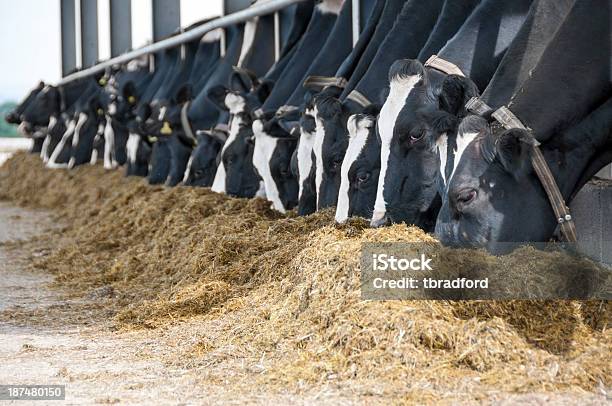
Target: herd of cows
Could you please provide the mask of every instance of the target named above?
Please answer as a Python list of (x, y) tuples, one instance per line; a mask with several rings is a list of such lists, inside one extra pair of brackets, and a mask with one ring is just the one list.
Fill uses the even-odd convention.
[(335, 205), (338, 223), (352, 216), (368, 217), (374, 227), (402, 221), (436, 233), (443, 243), (492, 246), (501, 241), (546, 241), (558, 234), (575, 241), (571, 215), (566, 206), (579, 189), (612, 158), (612, 0), (362, 0), (362, 31), (353, 44), (351, 0), (324, 0), (299, 2), (290, 10), (290, 28), (279, 49), (274, 50), (274, 16), (266, 16), (206, 33), (202, 38), (61, 86), (40, 83), (6, 119), (34, 139), (34, 149), (49, 168), (69, 168), (102, 160), (105, 168), (125, 167), (127, 175), (146, 176), (151, 184), (202, 186), (236, 197), (265, 196), (281, 213), (296, 207), (301, 216)]

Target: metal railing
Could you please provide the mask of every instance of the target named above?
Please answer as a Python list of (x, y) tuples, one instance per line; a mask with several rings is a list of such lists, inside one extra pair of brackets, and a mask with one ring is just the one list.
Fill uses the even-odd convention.
[(274, 13), (275, 12), (304, 0), (269, 0), (256, 3), (248, 8), (228, 15), (217, 18), (191, 30), (137, 49), (99, 63), (91, 67), (79, 71), (66, 76), (59, 81), (57, 85), (62, 85), (78, 79), (80, 79), (102, 71), (112, 66), (126, 63), (134, 59), (180, 45), (187, 42), (201, 38), (205, 33), (218, 28), (222, 28), (260, 16)]

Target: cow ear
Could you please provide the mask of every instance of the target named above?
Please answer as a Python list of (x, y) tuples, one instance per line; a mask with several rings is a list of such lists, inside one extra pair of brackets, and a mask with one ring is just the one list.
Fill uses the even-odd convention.
[(175, 98), (176, 99), (176, 103), (180, 105), (181, 104), (185, 103), (188, 101), (192, 100), (193, 96), (192, 91), (192, 86), (189, 84), (185, 84), (187, 85), (182, 86), (178, 91)]
[(445, 111), (456, 116), (464, 116), (468, 113), (464, 105), (473, 97), (479, 97), (479, 91), (477, 87), (471, 79), (457, 75), (448, 75), (444, 80), (439, 98), (439, 107)]
[(497, 156), (504, 169), (516, 179), (520, 179), (526, 175), (530, 167), (530, 154), (531, 148), (529, 135), (525, 130), (519, 129), (511, 129), (501, 133), (495, 143)]
[(256, 75), (252, 72), (246, 69), (234, 67), (229, 79), (230, 89), (234, 91), (242, 92), (247, 93), (256, 87), (259, 83)]
[(39, 82), (35, 89), (40, 90), (42, 90), (43, 89), (45, 85), (43, 81), (39, 81)]
[(228, 92), (228, 89), (221, 85), (216, 85), (209, 89), (207, 93), (208, 98), (221, 110), (228, 110), (228, 108), (225, 104), (225, 99)]

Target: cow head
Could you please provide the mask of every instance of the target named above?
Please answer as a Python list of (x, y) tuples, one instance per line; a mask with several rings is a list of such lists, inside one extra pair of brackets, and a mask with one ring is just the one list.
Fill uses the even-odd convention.
[(316, 195), (315, 172), (315, 158), (313, 153), (313, 149), (316, 131), (316, 125), (314, 115), (314, 108), (310, 97), (306, 102), (304, 111), (299, 120), (299, 125), (298, 129), (293, 131), (299, 135), (298, 144), (294, 153), (292, 165), (292, 170), (298, 181), (298, 215), (304, 215), (313, 214), (316, 210)]
[(367, 218), (371, 218), (376, 197), (376, 193), (380, 168), (380, 143), (375, 130), (376, 124), (377, 107), (373, 106), (366, 109), (364, 114), (353, 115), (348, 119), (349, 143), (341, 168), (341, 182), (335, 219), (341, 223), (351, 216), (357, 216)]
[(232, 90), (222, 86), (215, 86), (209, 90), (208, 96), (219, 108), (230, 112), (229, 133), (228, 138), (222, 149), (219, 162), (212, 187), (213, 191), (239, 197), (253, 197), (260, 190), (260, 179), (253, 165), (254, 144), (252, 127), (253, 121), (252, 110), (259, 107), (269, 92), (269, 83), (259, 83), (253, 76), (238, 74), (231, 77)]
[(393, 222), (404, 222), (417, 225), (427, 230), (433, 230), (440, 203), (437, 186), (438, 166), (438, 157), (434, 142), (443, 134), (454, 132), (465, 101), (478, 94), (475, 85), (468, 79), (454, 75), (446, 76), (426, 70), (418, 60), (399, 60), (392, 65), (389, 72), (389, 94), (381, 110), (378, 122), (378, 130), (381, 141), (381, 167), (372, 222), (373, 227)]
[(273, 208), (283, 213), (297, 205), (298, 193), (298, 179), (291, 170), (291, 160), (297, 144), (297, 138), (290, 135), (279, 124), (278, 118), (265, 116), (257, 118), (253, 123), (252, 128), (254, 136), (253, 164), (264, 184), (267, 199), (272, 202)]
[(35, 95), (33, 99), (24, 110), (21, 114), (20, 119), (22, 125), (31, 130), (34, 127), (43, 126), (47, 126), (51, 116), (59, 117), (61, 106), (61, 97), (59, 89), (54, 86), (48, 85)]
[(316, 130), (313, 148), (315, 159), (315, 180), (317, 200), (317, 209), (336, 206), (341, 177), (341, 166), (348, 144), (348, 135), (346, 126), (350, 113), (334, 92), (336, 89), (331, 88), (314, 97), (313, 115), (315, 120)]
[(197, 145), (193, 150), (187, 165), (183, 181), (183, 185), (190, 186), (211, 187), (213, 183), (217, 169), (217, 161), (224, 144), (227, 139), (227, 132), (218, 129), (214, 129), (209, 131), (199, 131), (197, 135)]
[(34, 100), (40, 91), (42, 91), (45, 85), (41, 80), (35, 88), (30, 91), (28, 95), (24, 98), (20, 104), (16, 106), (13, 110), (9, 112), (5, 115), (5, 119), (7, 123), (12, 124), (18, 125), (22, 122), (21, 118), (22, 114), (25, 110)]
[(499, 129), (493, 134), (485, 120), (469, 117), (463, 120), (457, 135), (458, 153), (455, 158), (455, 166), (446, 173), (450, 174), (435, 230), (438, 237), (443, 243), (450, 245), (466, 245), (491, 246), (496, 242), (542, 241), (552, 234), (555, 226), (553, 212), (530, 163), (531, 137), (526, 131), (517, 129), (504, 131)]
[(68, 166), (72, 167), (91, 162), (92, 154), (96, 137), (100, 140), (104, 134), (104, 128), (106, 121), (105, 114), (101, 100), (101, 91), (90, 97), (82, 108), (78, 113), (78, 118), (74, 133), (70, 150), (70, 158)]

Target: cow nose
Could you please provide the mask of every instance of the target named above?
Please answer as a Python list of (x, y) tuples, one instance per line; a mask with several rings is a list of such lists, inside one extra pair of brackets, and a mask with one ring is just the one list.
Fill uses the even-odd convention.
[(375, 227), (376, 228), (386, 226), (390, 224), (390, 220), (386, 213), (382, 212), (374, 212), (373, 216), (370, 223), (371, 227)]

